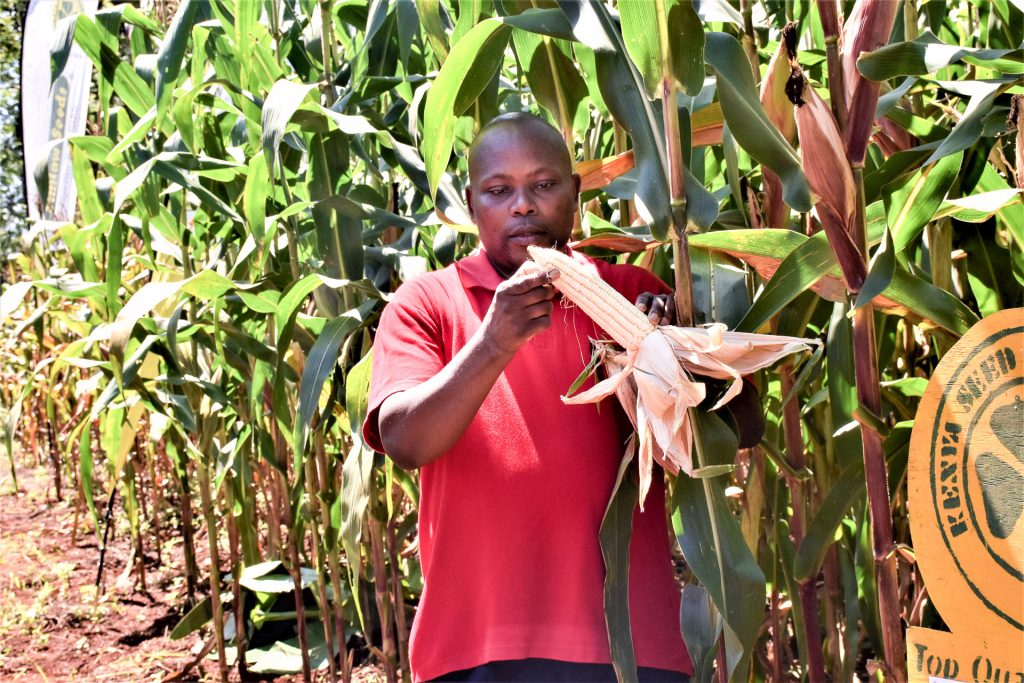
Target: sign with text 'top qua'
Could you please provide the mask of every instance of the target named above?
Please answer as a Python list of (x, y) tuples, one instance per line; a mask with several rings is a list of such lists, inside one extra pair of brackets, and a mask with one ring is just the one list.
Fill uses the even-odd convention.
[(1008, 309), (989, 316), (973, 327), (941, 360), (921, 400), (912, 434), (909, 469), (910, 523), (917, 562), (934, 605), (950, 629), (950, 633), (919, 628), (908, 629), (908, 668), (911, 682), (1024, 683), (1024, 309)]

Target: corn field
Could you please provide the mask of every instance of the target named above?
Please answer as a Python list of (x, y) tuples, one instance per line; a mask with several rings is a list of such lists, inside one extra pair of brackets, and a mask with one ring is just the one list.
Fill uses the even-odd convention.
[[(5, 263), (0, 309), (7, 488), (17, 489), (16, 458), (47, 464), (56, 496), (74, 499), (102, 551), (118, 518), (129, 522), (137, 584), (146, 587), (145, 552), (180, 537), (185, 548), (187, 593), (173, 637), (203, 633), (220, 678), (291, 672), (307, 680), (351, 680), (355, 648), (366, 648), (391, 681), (408, 680), (407, 640), (422, 582), (417, 556), (417, 478), (361, 442), (376, 319), (398, 285), (420, 273), (444, 267), (476, 248), (475, 229), (463, 203), (467, 146), (481, 125), (502, 111), (533, 111), (554, 123), (571, 149), (583, 186), (574, 244), (589, 254), (650, 269), (674, 286), (681, 321), (822, 340), (821, 348), (754, 375), (767, 428), (758, 446), (740, 450), (731, 416), (702, 410), (696, 416), (700, 476), (669, 476), (669, 508), (685, 585), (681, 618), (698, 681), (906, 679), (905, 628), (942, 625), (915, 564), (907, 517), (906, 473), (910, 432), (925, 384), (944, 352), (980, 318), (1024, 303), (1024, 7), (1019, 0), (494, 0), (185, 0), (138, 6), (112, 3), (64, 22), (50, 49), (54, 75), (77, 44), (95, 65), (87, 135), (68, 138), (79, 206), (73, 222), (34, 222)], [(612, 650), (629, 680), (628, 622), (612, 600), (606, 606)], [(626, 570), (624, 548), (606, 547), (609, 581)], [(628, 482), (625, 476), (611, 504), (632, 507)], [(208, 543), (210, 572), (199, 571), (197, 543)]]

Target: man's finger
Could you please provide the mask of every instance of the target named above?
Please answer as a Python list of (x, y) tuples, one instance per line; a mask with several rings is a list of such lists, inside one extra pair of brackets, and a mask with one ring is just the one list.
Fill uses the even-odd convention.
[(650, 292), (644, 292), (638, 296), (635, 302), (635, 306), (642, 312), (648, 312), (651, 307), (651, 303), (653, 296)]
[(660, 324), (664, 315), (665, 303), (661, 296), (653, 296), (651, 300), (650, 309), (648, 313), (648, 319), (655, 324)]
[[(541, 271), (524, 275), (513, 275), (505, 284), (504, 291), (510, 294), (517, 295), (523, 294), (535, 288), (548, 286), (557, 277), (546, 271)], [(553, 273), (559, 273), (556, 269)]]

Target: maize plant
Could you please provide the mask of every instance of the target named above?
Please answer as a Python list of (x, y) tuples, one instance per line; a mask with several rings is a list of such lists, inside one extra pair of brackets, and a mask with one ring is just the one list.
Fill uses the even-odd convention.
[[(220, 679), (273, 672), (348, 681), (361, 657), (373, 657), (390, 681), (409, 678), (407, 637), (422, 583), (416, 552), (418, 480), (361, 442), (376, 319), (397, 286), (420, 273), (447, 266), (476, 247), (475, 231), (461, 198), (467, 175), (465, 149), (480, 126), (500, 111), (529, 110), (549, 118), (569, 145), (584, 188), (572, 248), (592, 256), (641, 265), (675, 287), (678, 329), (654, 331), (644, 317), (601, 325), (627, 352), (602, 346), (612, 390), (632, 401), (641, 469), (623, 467), (601, 535), (610, 587), (628, 572), (625, 521), (651, 477), (667, 476), (683, 591), (681, 624), (699, 681), (905, 679), (904, 628), (939, 623), (912, 559), (905, 480), (910, 429), (927, 378), (950, 345), (984, 315), (1024, 304), (1024, 156), (1021, 128), (1024, 16), (1019, 2), (590, 0), (480, 3), (449, 0), (185, 0), (146, 9), (120, 2), (68, 20), (50, 48), (55, 77), (76, 45), (96, 66), (87, 134), (66, 139), (78, 194), (74, 219), (28, 225), (18, 252), (10, 255), (0, 302), (5, 444), (12, 474), (16, 440), (29, 460), (48, 465), (58, 495), (76, 498), (83, 526), (103, 550), (124, 518), (135, 560), (133, 579), (145, 587), (147, 548), (159, 553), (171, 536), (183, 538), (187, 591), (174, 637), (200, 634)], [(615, 666), (623, 681), (635, 677), (627, 611), (612, 589), (605, 605)], [(757, 389), (734, 398), (765, 418), (765, 434), (754, 447), (738, 449), (740, 426), (719, 404), (732, 397), (740, 373)], [(754, 339), (784, 338), (746, 365), (715, 355)], [(671, 419), (648, 424), (641, 417), (673, 391), (687, 399), (664, 409)], [(626, 382), (630, 368), (666, 374), (652, 387)], [(209, 573), (197, 566), (197, 543), (208, 543)], [(707, 376), (707, 399), (693, 388), (692, 374)], [(679, 365), (680, 348), (701, 363)]]

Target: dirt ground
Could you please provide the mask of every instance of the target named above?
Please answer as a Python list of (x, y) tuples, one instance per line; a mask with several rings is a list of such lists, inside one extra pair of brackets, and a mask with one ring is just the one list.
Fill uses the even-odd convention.
[[(167, 542), (159, 562), (154, 551), (146, 553), (147, 591), (138, 589), (135, 573), (125, 573), (126, 562), (131, 561), (130, 538), (126, 528), (116, 526), (106, 552), (102, 592), (95, 587), (100, 545), (83, 511), (77, 535), (73, 533), (74, 501), (55, 501), (48, 471), (27, 469), (18, 471), (19, 494), (15, 495), (6, 464), (0, 478), (0, 681), (14, 683), (73, 681), (119, 682), (198, 681), (216, 680), (216, 661), (204, 657), (183, 676), (177, 676), (196, 660), (203, 643), (197, 633), (176, 642), (167, 637), (180, 618), (179, 610), (185, 597), (180, 543)], [(358, 667), (352, 678), (358, 683), (378, 683), (384, 680), (380, 670), (373, 667)], [(302, 679), (284, 675), (273, 680), (279, 683)]]

